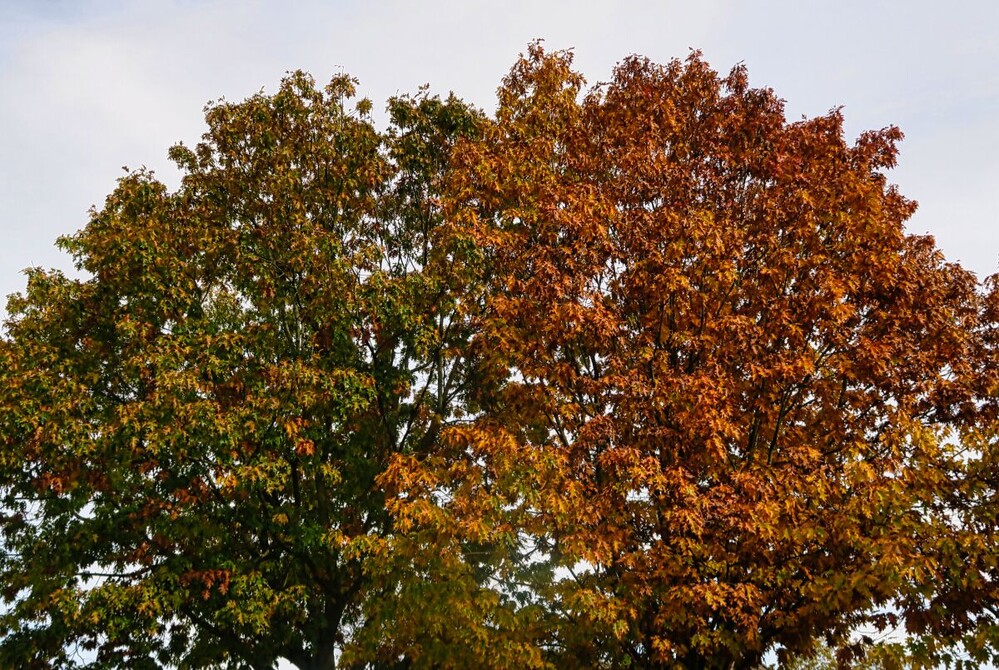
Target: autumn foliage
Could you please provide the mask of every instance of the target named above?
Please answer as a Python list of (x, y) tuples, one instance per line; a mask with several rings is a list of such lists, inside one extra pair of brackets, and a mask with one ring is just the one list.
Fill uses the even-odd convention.
[[(79, 234), (61, 240), (87, 278), (33, 269), (26, 293), (12, 297), (0, 352), (1, 664), (5, 667), (275, 667), (281, 657), (302, 668), (751, 668), (835, 648), (841, 663), (877, 658), (884, 665), (980, 664), (999, 653), (996, 416), (999, 299), (993, 279), (982, 282), (903, 226), (916, 207), (887, 181), (902, 133), (891, 127), (846, 142), (841, 112), (790, 123), (773, 91), (750, 88), (744, 67), (720, 78), (697, 54), (662, 65), (635, 56), (620, 63), (611, 81), (587, 90), (569, 55), (532, 46), (502, 82), (494, 115), (422, 93), (388, 102), (389, 127), (381, 132), (345, 77), (320, 91), (305, 74), (289, 75), (276, 95), (208, 106), (203, 142), (170, 150), (184, 180), (172, 193), (146, 170), (128, 174)], [(892, 632), (880, 645), (864, 636)]]

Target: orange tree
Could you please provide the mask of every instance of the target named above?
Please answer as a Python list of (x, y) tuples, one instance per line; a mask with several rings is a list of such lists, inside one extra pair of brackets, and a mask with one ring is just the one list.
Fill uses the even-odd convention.
[(586, 96), (568, 55), (532, 47), (504, 80), (493, 119), (458, 101), (421, 95), (390, 100), (388, 130), (378, 131), (347, 77), (320, 91), (305, 74), (290, 75), (275, 95), (208, 106), (203, 142), (170, 151), (184, 178), (173, 193), (145, 170), (126, 175), (80, 234), (61, 240), (87, 278), (31, 269), (26, 293), (12, 298), (0, 351), (0, 665), (7, 667), (274, 667), (281, 657), (303, 668), (735, 668), (812, 651), (822, 637), (847, 660), (865, 647), (850, 636), (860, 627), (907, 625), (909, 648), (879, 647), (878, 654), (928, 663), (946, 659), (958, 643), (974, 662), (996, 649), (995, 361), (999, 298), (958, 265), (945, 263), (929, 238), (907, 235), (902, 226), (915, 207), (885, 181), (901, 134), (892, 127), (845, 143), (839, 112), (789, 125), (773, 92), (749, 88), (742, 68), (720, 78), (696, 55), (663, 66), (632, 57)]
[[(528, 585), (543, 604), (547, 655), (554, 667), (734, 668), (811, 652), (823, 636), (848, 660), (865, 650), (852, 631), (906, 626), (912, 645), (893, 649), (916, 664), (960, 659), (950, 644), (964, 639), (964, 659), (977, 664), (994, 653), (996, 637), (996, 473), (994, 455), (995, 295), (957, 264), (946, 263), (930, 237), (905, 234), (904, 223), (916, 207), (885, 180), (902, 134), (895, 127), (862, 134), (852, 146), (844, 140), (841, 112), (787, 124), (781, 101), (771, 91), (749, 88), (743, 67), (721, 78), (697, 54), (662, 66), (635, 56), (620, 63), (611, 81), (586, 93), (567, 53), (546, 53), (537, 45), (517, 63), (500, 88), (497, 115), (458, 154), (447, 197), (447, 216), (489, 262), (487, 297), (471, 347), (481, 350), (492, 381), (489, 401), (469, 425), (449, 429), (441, 463), (465, 457), (479, 466), (439, 508), (451, 527), (467, 528), (466, 538), (502, 543), (513, 531), (539, 567)], [(430, 482), (421, 503), (403, 499), (399, 513), (418, 524), (430, 492), (447, 483), (432, 463), (398, 458), (400, 491), (420, 473)]]

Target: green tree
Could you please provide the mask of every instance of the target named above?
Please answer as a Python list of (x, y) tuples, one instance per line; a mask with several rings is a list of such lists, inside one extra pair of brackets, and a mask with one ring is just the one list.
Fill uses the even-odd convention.
[(422, 453), (455, 416), (469, 385), (466, 326), (457, 310), (462, 280), (435, 241), (441, 219), (433, 198), (455, 139), (475, 132), (479, 114), (454, 98), (404, 97), (389, 102), (390, 129), (377, 133), (365, 99), (348, 109), (355, 84), (342, 76), (321, 91), (301, 72), (285, 78), (277, 94), (207, 107), (207, 133), (196, 147), (175, 146), (170, 155), (184, 173), (181, 187), (172, 194), (144, 169), (126, 175), (83, 231), (59, 242), (91, 278), (81, 281), (33, 268), (25, 295), (12, 297), (0, 357), (0, 493), (4, 510), (0, 581), (7, 606), (0, 618), (0, 664), (4, 667), (272, 667), (281, 656), (304, 668), (331, 668), (373, 617), (367, 604), (394, 600), (395, 587), (384, 582), (392, 524), (377, 477), (394, 453)]

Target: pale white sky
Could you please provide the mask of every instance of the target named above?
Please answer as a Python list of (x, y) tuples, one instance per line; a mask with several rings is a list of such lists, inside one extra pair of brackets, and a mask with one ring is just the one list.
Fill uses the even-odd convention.
[(84, 226), (89, 206), (102, 203), (126, 165), (152, 167), (171, 186), (178, 178), (166, 158), (167, 147), (180, 140), (194, 144), (202, 132), (202, 107), (211, 98), (241, 99), (262, 88), (273, 92), (283, 73), (301, 67), (323, 82), (341, 69), (361, 79), (361, 92), (380, 107), (391, 94), (414, 91), (424, 82), (442, 94), (450, 90), (490, 111), (499, 80), (531, 39), (544, 38), (549, 48), (574, 47), (577, 67), (592, 82), (607, 79), (615, 62), (634, 52), (662, 62), (699, 47), (713, 66), (726, 73), (735, 62), (746, 62), (752, 85), (771, 87), (786, 100), (789, 119), (820, 114), (842, 104), (851, 138), (866, 129), (898, 124), (907, 135), (893, 180), (921, 206), (909, 230), (934, 234), (947, 256), (986, 276), (999, 267), (999, 3), (984, 0), (951, 2), (854, 0), (652, 1), (625, 2), (404, 0), (0, 0), (0, 297), (24, 287), (22, 268), (31, 265), (69, 267), (69, 260), (52, 247), (56, 237)]

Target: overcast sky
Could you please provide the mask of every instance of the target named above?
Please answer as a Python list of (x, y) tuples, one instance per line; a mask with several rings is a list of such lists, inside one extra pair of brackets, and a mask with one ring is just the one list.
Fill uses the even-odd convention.
[(933, 234), (949, 259), (958, 260), (983, 277), (999, 269), (999, 6), (994, 0), (956, 2), (848, 0), (580, 2), (436, 0), (409, 1), (145, 0), (0, 0), (0, 296), (23, 289), (25, 266), (71, 267), (68, 259), (53, 247), (54, 238), (85, 226), (89, 206), (102, 203), (125, 166), (148, 166), (173, 187), (179, 179), (166, 158), (167, 147), (178, 141), (195, 144), (203, 129), (202, 108), (211, 99), (239, 100), (263, 88), (272, 92), (285, 71), (304, 68), (322, 83), (341, 70), (361, 79), (361, 93), (380, 107), (390, 94), (414, 91), (425, 82), (442, 95), (450, 90), (491, 112), (499, 80), (530, 41), (542, 37), (549, 48), (574, 48), (577, 67), (591, 83), (608, 79), (615, 62), (635, 52), (663, 62), (698, 48), (715, 68), (726, 73), (737, 61), (747, 64), (752, 85), (772, 87), (786, 101), (789, 120), (843, 106), (850, 139), (863, 130), (898, 124), (907, 135), (893, 180), (922, 206), (909, 225), (910, 232)]

